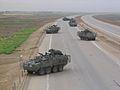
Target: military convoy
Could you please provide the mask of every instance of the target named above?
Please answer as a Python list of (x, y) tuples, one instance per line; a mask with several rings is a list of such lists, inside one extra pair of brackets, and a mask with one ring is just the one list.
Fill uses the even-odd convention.
[(46, 55), (44, 55), (41, 53), (40, 52), (38, 57), (37, 55), (34, 59), (31, 59), (23, 64), (23, 67), (25, 71), (26, 69), (28, 73), (32, 74), (33, 72), (38, 74), (40, 75), (49, 74), (53, 72), (53, 73), (58, 72), (64, 71), (63, 70), (64, 66), (68, 64), (71, 60), (70, 55), (63, 54), (60, 50), (50, 49), (49, 50), (49, 51), (44, 54)]
[(80, 38), (82, 40), (96, 40), (96, 33), (89, 30), (90, 29), (86, 29), (83, 31), (78, 31), (77, 34)]
[(76, 20), (72, 18), (71, 20), (70, 18), (69, 25), (72, 27), (76, 27), (77, 25)]
[(58, 33), (58, 32), (60, 29), (61, 28), (56, 25), (51, 25), (53, 26), (50, 26), (45, 30), (47, 34), (51, 34)]
[[(64, 54), (59, 50), (51, 49), (43, 55), (42, 53), (39, 53), (39, 55), (34, 57), (35, 58), (28, 60), (30, 61), (26, 61), (23, 65), (24, 70), (26, 70), (29, 74), (36, 73), (40, 75), (48, 74), (52, 73), (59, 72), (63, 71), (64, 66), (68, 64), (71, 60), (71, 56), (69, 55)], [(89, 30), (90, 29), (86, 29), (83, 31), (78, 31), (77, 34), (80, 38), (82, 40), (95, 40), (96, 38), (96, 33)], [(56, 25), (53, 25), (51, 26), (46, 29), (46, 33), (57, 33), (60, 29), (61, 28)], [(77, 26), (77, 24), (75, 20), (73, 19), (71, 19), (69, 23), (71, 27), (72, 26)]]

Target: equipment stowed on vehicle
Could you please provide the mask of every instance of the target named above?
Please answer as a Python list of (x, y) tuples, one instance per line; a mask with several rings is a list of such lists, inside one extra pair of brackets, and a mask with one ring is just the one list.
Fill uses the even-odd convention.
[(38, 74), (41, 75), (48, 74), (52, 72), (55, 73), (55, 72), (59, 72), (63, 71), (64, 66), (71, 62), (71, 56), (69, 55), (64, 55), (60, 50), (50, 49), (49, 51), (44, 54), (46, 55), (41, 54), (43, 53), (39, 53), (40, 55), (35, 57), (34, 59), (31, 59), (23, 64), (23, 67), (25, 71), (26, 69), (28, 73), (32, 74), (33, 72)]
[(49, 34), (58, 33), (58, 32), (60, 29), (61, 28), (56, 25), (51, 25), (53, 26), (50, 26), (45, 30), (47, 34)]
[(85, 31), (78, 31), (77, 34), (80, 38), (82, 40), (95, 40), (96, 38), (97, 33), (96, 35), (96, 33), (91, 31), (87, 29), (83, 30)]

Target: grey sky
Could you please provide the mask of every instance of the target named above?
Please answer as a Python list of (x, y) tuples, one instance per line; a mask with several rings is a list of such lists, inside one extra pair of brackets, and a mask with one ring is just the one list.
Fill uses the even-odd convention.
[(100, 12), (120, 12), (120, 0), (0, 0), (0, 11), (6, 10), (21, 11), (68, 11), (68, 12), (72, 11), (79, 12), (77, 11), (82, 12), (97, 12), (95, 11)]

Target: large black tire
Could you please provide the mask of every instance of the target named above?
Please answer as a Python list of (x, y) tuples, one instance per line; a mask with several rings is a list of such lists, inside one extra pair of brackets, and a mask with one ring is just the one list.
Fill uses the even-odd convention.
[(85, 40), (85, 38), (84, 36), (82, 40)]
[(92, 39), (95, 41), (95, 38)]
[(51, 67), (47, 67), (45, 70), (46, 75), (47, 74), (50, 74), (51, 72)]
[(85, 40), (88, 41), (89, 41), (89, 38), (87, 36)]
[(54, 66), (52, 69), (53, 74), (54, 73), (58, 72), (58, 66)]
[(38, 72), (39, 75), (44, 75), (45, 73), (45, 69), (43, 68), (41, 68)]
[(63, 71), (63, 65), (59, 65), (58, 67), (58, 71), (61, 72)]
[(82, 40), (83, 40), (83, 37), (79, 38)]
[(32, 71), (28, 71), (27, 70), (28, 74), (33, 74), (33, 72)]
[(85, 40), (85, 37), (83, 37), (82, 40)]

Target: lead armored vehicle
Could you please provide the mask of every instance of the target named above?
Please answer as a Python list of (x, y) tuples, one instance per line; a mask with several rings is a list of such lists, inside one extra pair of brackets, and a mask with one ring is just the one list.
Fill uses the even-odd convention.
[(71, 20), (70, 18), (69, 25), (72, 27), (76, 27), (77, 25), (76, 20), (72, 18)]
[(23, 64), (23, 67), (25, 71), (26, 69), (28, 73), (33, 73), (33, 72), (38, 74), (40, 75), (49, 74), (53, 72), (53, 73), (58, 72), (64, 71), (63, 70), (64, 66), (68, 64), (71, 60), (70, 55), (64, 55), (60, 50), (50, 49), (49, 51), (44, 54), (46, 55), (44, 55), (41, 53), (40, 52), (38, 57), (37, 55), (34, 59), (31, 59)]
[(96, 33), (91, 31), (87, 29), (83, 30), (85, 31), (78, 31), (77, 34), (80, 38), (82, 40), (95, 40), (96, 38)]
[(47, 34), (49, 34), (58, 33), (58, 32), (60, 29), (61, 28), (56, 25), (53, 25), (49, 27), (45, 30)]

